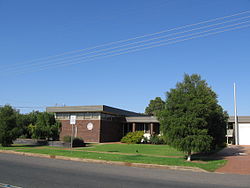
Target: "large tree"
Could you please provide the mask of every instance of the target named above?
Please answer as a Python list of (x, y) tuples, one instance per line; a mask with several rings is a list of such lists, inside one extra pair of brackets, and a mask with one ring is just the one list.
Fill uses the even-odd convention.
[(59, 130), (61, 126), (60, 122), (56, 121), (55, 116), (51, 113), (45, 112), (41, 112), (37, 114), (37, 119), (35, 125), (31, 126), (32, 131), (30, 132), (34, 133), (32, 135), (33, 138), (44, 139), (48, 139), (52, 138), (53, 140), (57, 140), (59, 137)]
[(150, 100), (150, 102), (148, 106), (147, 108), (146, 106), (145, 113), (148, 115), (155, 115), (160, 111), (164, 109), (165, 103), (160, 97), (156, 97), (154, 100)]
[(0, 142), (2, 145), (3, 146), (10, 146), (15, 139), (19, 136), (19, 132), (20, 130), (17, 124), (17, 119), (19, 112), (14, 109), (10, 106), (9, 105), (5, 105), (5, 106), (0, 108)]
[(161, 111), (158, 115), (161, 125), (161, 130), (165, 138), (169, 144), (178, 149), (187, 153), (187, 160), (191, 160), (191, 154), (194, 152), (207, 152), (223, 144), (225, 140), (225, 135), (227, 120), (228, 117), (218, 102), (216, 93), (209, 87), (205, 80), (202, 80), (200, 76), (196, 74), (190, 75), (185, 74), (182, 82), (176, 84), (176, 88), (166, 93), (166, 102), (165, 109)]

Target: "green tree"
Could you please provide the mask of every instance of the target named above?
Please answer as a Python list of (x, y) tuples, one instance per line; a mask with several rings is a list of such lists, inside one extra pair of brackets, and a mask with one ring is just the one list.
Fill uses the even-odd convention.
[(32, 136), (33, 138), (42, 139), (47, 139), (52, 138), (54, 141), (54, 139), (58, 139), (59, 135), (59, 131), (61, 124), (58, 122), (56, 120), (53, 114), (51, 113), (43, 112), (41, 112), (37, 114), (37, 119), (35, 125), (35, 126), (30, 125), (28, 129), (32, 131)]
[(152, 115), (152, 116), (157, 114), (160, 111), (164, 109), (165, 103), (160, 97), (156, 97), (154, 100), (150, 100), (150, 102), (148, 106), (147, 108), (146, 106), (145, 113), (148, 115)]
[(14, 109), (9, 105), (5, 105), (5, 106), (0, 108), (0, 142), (2, 145), (3, 146), (10, 146), (15, 139), (19, 136), (19, 132), (20, 130), (18, 126), (17, 125), (17, 119), (19, 112)]
[(31, 129), (30, 130), (29, 125), (35, 125), (37, 120), (37, 117), (40, 112), (38, 111), (33, 111), (27, 114), (20, 114), (18, 115), (17, 124), (20, 126), (21, 130), (21, 136), (27, 138), (31, 138), (32, 134)]
[(59, 121), (56, 121), (55, 124), (54, 123), (51, 127), (51, 131), (50, 138), (53, 140), (59, 140), (59, 136), (60, 132), (61, 124)]
[(227, 113), (223, 112), (222, 107), (218, 104), (217, 95), (208, 85), (205, 80), (201, 80), (200, 75), (194, 74), (190, 76), (185, 73), (183, 82), (177, 83), (175, 88), (166, 93), (166, 104), (165, 109), (158, 114), (158, 119), (160, 120), (161, 128), (163, 135), (169, 144), (178, 149), (187, 153), (187, 160), (191, 160), (191, 156), (193, 152), (207, 152), (223, 144), (225, 140), (225, 133), (227, 121)]

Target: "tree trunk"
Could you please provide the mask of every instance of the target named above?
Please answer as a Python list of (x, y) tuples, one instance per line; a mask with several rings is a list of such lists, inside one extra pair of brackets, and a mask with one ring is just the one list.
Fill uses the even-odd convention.
[(188, 152), (187, 161), (189, 161), (190, 163), (191, 159), (191, 152), (192, 151)]

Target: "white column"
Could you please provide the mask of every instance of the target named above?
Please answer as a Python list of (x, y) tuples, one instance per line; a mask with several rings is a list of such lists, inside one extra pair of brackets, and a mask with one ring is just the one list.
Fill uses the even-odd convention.
[(136, 130), (135, 126), (137, 125), (134, 123), (132, 125), (132, 132), (135, 132)]
[(150, 134), (153, 135), (153, 123), (150, 123)]

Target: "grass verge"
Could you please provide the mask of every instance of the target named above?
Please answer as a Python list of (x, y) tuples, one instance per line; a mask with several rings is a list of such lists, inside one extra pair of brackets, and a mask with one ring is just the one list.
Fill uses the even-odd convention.
[[(18, 146), (14, 146), (12, 147), (0, 147), (0, 150), (13, 150), (19, 152), (36, 153), (41, 154), (56, 155), (60, 156), (73, 157), (89, 159), (94, 159), (112, 161), (116, 161), (134, 163), (156, 164), (163, 165), (185, 166), (196, 167), (209, 171), (213, 171), (222, 166), (226, 164), (226, 160), (217, 160), (207, 159), (202, 161), (188, 162), (183, 157), (177, 158), (172, 158), (157, 156), (150, 156), (139, 154), (129, 155), (112, 153), (112, 150), (110, 153), (106, 153), (90, 152), (86, 151), (86, 147), (84, 150), (79, 149), (77, 150), (66, 150), (62, 148), (51, 147), (47, 146), (36, 147)], [(145, 150), (141, 150), (145, 154), (149, 153)], [(132, 151), (131, 147), (127, 152)], [(156, 154), (163, 154), (161, 151)], [(124, 147), (121, 151), (125, 152)], [(134, 149), (136, 146), (130, 146)], [(105, 147), (99, 147), (103, 149)], [(114, 146), (111, 147), (114, 148)], [(102, 150), (97, 150), (100, 151)]]

